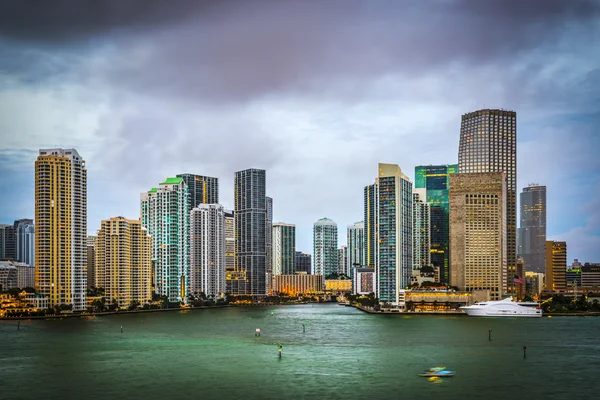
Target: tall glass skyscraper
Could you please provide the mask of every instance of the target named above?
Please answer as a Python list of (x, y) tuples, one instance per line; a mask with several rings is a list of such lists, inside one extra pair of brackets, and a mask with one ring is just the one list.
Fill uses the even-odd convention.
[(204, 176), (186, 173), (177, 175), (179, 177), (183, 179), (188, 186), (188, 205), (189, 211), (201, 204), (219, 204), (219, 191), (218, 178)]
[(520, 227), (517, 232), (518, 253), (525, 261), (527, 271), (538, 272), (544, 272), (546, 264), (545, 262), (546, 224), (546, 186), (540, 186), (533, 184), (523, 189), (523, 191), (520, 195)]
[(327, 218), (323, 218), (315, 222), (313, 226), (314, 274), (327, 276), (338, 272), (338, 235), (337, 224), (333, 221)]
[(34, 236), (35, 228), (32, 219), (21, 219), (14, 222), (16, 237), (16, 257), (18, 261), (31, 265), (34, 265)]
[(426, 189), (414, 189), (413, 192), (413, 269), (419, 269), (422, 267), (431, 265), (430, 238), (430, 207), (426, 200)]
[(279, 222), (272, 225), (272, 272), (273, 276), (278, 275), (291, 275), (295, 274), (296, 270), (295, 232), (295, 225)]
[(377, 231), (378, 243), (376, 267), (376, 294), (380, 301), (403, 307), (404, 303), (404, 290), (410, 283), (410, 279), (413, 263), (413, 185), (407, 176), (403, 173), (398, 165), (380, 163), (378, 167), (377, 190)]
[(377, 185), (375, 184), (365, 186), (364, 191), (364, 244), (365, 248), (364, 253), (364, 262), (367, 267), (374, 268), (377, 257), (377, 222), (376, 224), (377, 216)]
[(449, 201), (450, 175), (454, 174), (458, 172), (458, 164), (452, 164), (450, 165), (439, 165), (419, 166), (415, 167), (415, 187), (418, 189), (426, 188), (426, 200), (430, 207), (430, 245), (431, 263), (434, 267), (439, 268), (440, 274), (440, 281), (448, 284), (450, 273), (449, 228)]
[(366, 246), (365, 246), (364, 223), (365, 222), (361, 221), (347, 226), (347, 239), (348, 263), (347, 270), (351, 276), (354, 268), (364, 268), (366, 265), (365, 252)]
[(249, 169), (235, 172), (234, 193), (235, 204), (234, 208), (236, 245), (236, 270), (245, 272), (246, 282), (246, 294), (253, 296), (263, 296), (267, 294), (266, 274), (267, 252), (266, 235), (267, 221), (266, 171), (259, 169)]
[(458, 157), (459, 161), (459, 173), (477, 173), (500, 172), (505, 173), (507, 181), (506, 212), (507, 246), (507, 294), (515, 294), (515, 286), (513, 279), (516, 272), (516, 254), (517, 250), (516, 235), (516, 192), (517, 170), (517, 145), (516, 112), (496, 109), (483, 109), (462, 115)]

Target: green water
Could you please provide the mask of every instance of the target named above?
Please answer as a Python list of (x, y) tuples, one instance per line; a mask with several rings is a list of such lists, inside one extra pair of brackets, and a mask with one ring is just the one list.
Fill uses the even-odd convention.
[[(145, 314), (132, 314), (99, 318), (38, 321), (22, 321), (20, 332), (13, 321), (0, 321), (0, 399), (365, 399), (471, 399), (591, 399), (600, 397), (600, 317), (561, 317), (534, 319), (500, 319), (426, 316), (370, 315), (349, 307), (328, 304), (272, 307), (238, 308)], [(416, 376), (422, 370), (439, 365), (456, 371), (455, 377), (432, 381)], [(283, 358), (277, 356), (277, 344), (283, 344)], [(261, 337), (255, 337), (255, 328), (261, 328)], [(523, 345), (527, 345), (527, 358), (523, 357)], [(490, 327), (493, 341), (487, 340)]]

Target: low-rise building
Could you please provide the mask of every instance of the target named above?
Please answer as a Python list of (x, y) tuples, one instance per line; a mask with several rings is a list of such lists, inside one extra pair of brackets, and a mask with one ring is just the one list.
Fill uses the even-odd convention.
[(431, 289), (414, 289), (406, 290), (405, 295), (405, 299), (408, 311), (422, 312), (445, 311), (455, 311), (461, 306), (472, 304), (474, 302), (472, 293), (468, 292), (460, 292), (450, 289), (435, 288)]
[(325, 288), (326, 292), (335, 294), (338, 293), (352, 293), (352, 279), (338, 279), (336, 280), (325, 280)]
[(322, 275), (309, 275), (305, 273), (301, 273), (293, 275), (279, 275), (274, 277), (274, 293), (282, 293), (291, 296), (297, 296), (301, 294), (306, 295), (322, 294), (324, 284)]
[(600, 287), (600, 263), (585, 263), (581, 268), (581, 283), (582, 287), (587, 288), (596, 288)]
[(353, 275), (352, 294), (367, 295), (374, 292), (374, 268), (355, 268)]

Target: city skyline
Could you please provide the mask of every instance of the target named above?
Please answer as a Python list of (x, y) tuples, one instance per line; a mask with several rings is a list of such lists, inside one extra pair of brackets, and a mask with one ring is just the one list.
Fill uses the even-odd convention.
[[(273, 4), (263, 15), (245, 4), (213, 6), (211, 15), (218, 24), (203, 24), (207, 16), (194, 6), (165, 10), (152, 1), (145, 10), (117, 19), (115, 3), (105, 2), (101, 10), (76, 5), (73, 13), (61, 12), (62, 3), (56, 2), (57, 18), (81, 15), (81, 23), (38, 24), (51, 10), (42, 6), (33, 14), (19, 12), (20, 6), (1, 7), (0, 35), (6, 45), (0, 72), (6, 83), (0, 93), (0, 203), (0, 223), (11, 224), (14, 220), (33, 217), (33, 164), (39, 148), (76, 148), (87, 162), (89, 173), (88, 233), (94, 233), (103, 219), (117, 215), (134, 219), (138, 214), (137, 195), (163, 179), (184, 172), (219, 178), (221, 204), (232, 209), (234, 172), (246, 168), (262, 168), (269, 172), (269, 195), (275, 199), (274, 220), (288, 221), (297, 225), (297, 250), (312, 252), (312, 222), (325, 214), (343, 226), (363, 218), (362, 189), (377, 176), (372, 166), (379, 162), (398, 163), (414, 183), (413, 166), (456, 163), (461, 114), (484, 108), (505, 108), (518, 112), (518, 193), (532, 181), (548, 187), (547, 239), (569, 242), (569, 258), (593, 261), (600, 259), (600, 210), (596, 197), (578, 195), (600, 185), (594, 151), (600, 144), (595, 128), (600, 122), (598, 61), (590, 56), (600, 45), (597, 41), (599, 8), (591, 2), (503, 2), (433, 2), (410, 6), (399, 3), (386, 8), (353, 1), (331, 2), (317, 13), (313, 5)], [(224, 48), (217, 52), (197, 37), (223, 37)], [(475, 36), (473, 29), (483, 23), (488, 29)], [(498, 37), (506, 38), (503, 46), (493, 45)], [(345, 243), (346, 231), (340, 231), (339, 244)], [(449, 34), (432, 34), (437, 26)], [(281, 43), (295, 42), (294, 51)], [(441, 16), (437, 24), (427, 15)], [(126, 62), (120, 54), (132, 54)]]

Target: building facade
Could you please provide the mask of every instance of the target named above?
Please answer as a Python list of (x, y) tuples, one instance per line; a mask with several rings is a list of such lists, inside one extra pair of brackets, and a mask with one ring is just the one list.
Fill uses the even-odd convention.
[(491, 299), (500, 299), (506, 292), (507, 283), (506, 238), (506, 229), (505, 204), (506, 188), (505, 175), (501, 173), (464, 173), (452, 175), (450, 179), (451, 183), (450, 200), (450, 233), (451, 275), (450, 284), (457, 287), (462, 291), (489, 290)]
[(39, 293), (49, 297), (49, 306), (72, 304), (73, 311), (83, 311), (86, 306), (86, 270), (87, 254), (86, 247), (87, 225), (87, 172), (84, 161), (75, 149), (41, 149), (35, 164), (35, 244), (36, 288)]
[(524, 258), (528, 271), (537, 272), (545, 272), (546, 216), (546, 186), (541, 186), (533, 184), (525, 188), (520, 195), (520, 226), (517, 232), (518, 255)]
[(365, 238), (364, 222), (361, 221), (347, 226), (347, 237), (348, 265), (345, 269), (350, 273), (347, 275), (352, 276), (354, 268), (362, 268), (367, 266), (365, 254), (366, 247)]
[(190, 293), (196, 295), (200, 293), (216, 297), (225, 293), (226, 289), (226, 250), (225, 227), (225, 212), (222, 206), (217, 204), (200, 204), (191, 211), (190, 218)]
[(356, 295), (367, 295), (375, 292), (374, 287), (374, 268), (356, 268), (354, 271), (352, 288), (352, 293)]
[(13, 262), (7, 261), (0, 261), (0, 291), (4, 291), (15, 288), (18, 288), (18, 271), (16, 266)]
[(430, 243), (431, 263), (435, 269), (439, 271), (439, 281), (443, 283), (448, 283), (450, 274), (449, 270), (450, 266), (449, 237), (449, 203), (450, 175), (454, 174), (458, 172), (458, 164), (451, 164), (449, 165), (439, 165), (419, 166), (415, 167), (415, 188), (426, 190), (426, 201), (430, 207)]
[(377, 234), (378, 242), (376, 266), (376, 296), (382, 302), (390, 303), (395, 306), (404, 307), (403, 299), (405, 288), (410, 285), (410, 279), (413, 263), (413, 187), (412, 183), (396, 164), (386, 164), (380, 163), (378, 167), (377, 190)]
[(516, 194), (517, 172), (517, 143), (516, 112), (496, 109), (484, 109), (462, 115), (461, 130), (458, 156), (459, 160), (459, 173), (476, 173), (501, 172), (505, 174), (507, 182), (506, 209), (506, 232), (507, 243), (506, 247), (507, 271), (507, 281), (506, 285), (508, 294), (515, 294), (515, 285), (513, 280), (516, 270), (517, 249), (516, 236)]
[(296, 228), (294, 224), (290, 224), (279, 222), (272, 225), (272, 250), (273, 276), (278, 275), (293, 275), (296, 271), (296, 265), (295, 236)]
[(430, 206), (426, 200), (426, 189), (413, 189), (413, 269), (419, 269), (425, 266), (431, 266), (431, 246), (430, 235), (431, 231), (430, 220)]
[(29, 219), (16, 220), (14, 224), (16, 239), (16, 257), (17, 261), (30, 265), (34, 265), (35, 261), (34, 257), (35, 241), (35, 229), (33, 220)]
[(199, 204), (219, 204), (219, 187), (218, 178), (185, 173), (177, 175), (177, 177), (182, 178), (188, 187), (188, 213)]
[(170, 302), (181, 302), (185, 301), (189, 291), (189, 222), (188, 187), (182, 177), (168, 178), (156, 187), (141, 195), (141, 218), (142, 224), (152, 239), (152, 259), (154, 263), (154, 272), (155, 290), (158, 295), (167, 296)]
[(234, 212), (229, 210), (224, 210), (224, 228), (225, 232), (226, 270), (231, 271), (235, 270), (235, 223)]
[(136, 304), (141, 305), (151, 300), (151, 296), (152, 240), (140, 220), (130, 220), (123, 217), (115, 217), (101, 221), (101, 225), (97, 232), (95, 243), (95, 276), (94, 287), (105, 289), (105, 296), (109, 304), (116, 304), (122, 309)]
[(365, 249), (364, 251), (365, 265), (370, 268), (375, 268), (377, 257), (378, 240), (377, 235), (377, 215), (378, 211), (377, 190), (377, 184), (373, 184), (365, 187), (364, 190), (364, 237)]
[(22, 289), (27, 288), (35, 288), (35, 266), (22, 263), (16, 263), (18, 279), (17, 286)]
[(545, 241), (545, 268), (546, 284), (545, 289), (551, 293), (561, 292), (566, 290), (567, 249), (567, 243), (563, 241)]
[(295, 273), (302, 273), (311, 274), (312, 260), (312, 255), (296, 251), (295, 256)]
[(235, 172), (234, 198), (235, 202), (236, 270), (245, 273), (246, 287), (245, 294), (253, 296), (263, 296), (267, 294), (266, 270), (267, 256), (266, 232), (267, 222), (266, 175), (266, 171), (258, 169), (249, 169)]
[(273, 262), (273, 236), (272, 238), (273, 230), (272, 231), (273, 224), (273, 198), (266, 196), (266, 219), (265, 236), (266, 256), (265, 260), (266, 280), (266, 293), (271, 295), (272, 291)]
[(348, 276), (350, 276), (350, 271), (349, 267), (350, 265), (348, 259), (348, 250), (347, 246), (342, 245), (338, 250), (338, 265), (337, 272), (338, 274), (342, 274)]
[(96, 235), (87, 235), (87, 246), (86, 251), (87, 267), (86, 269), (87, 273), (86, 286), (88, 290), (95, 286), (96, 283), (95, 278), (95, 274), (96, 270), (95, 265), (95, 245)]
[(313, 224), (313, 244), (314, 266), (313, 270), (314, 274), (327, 276), (331, 274), (337, 273), (339, 261), (338, 258), (338, 237), (337, 224), (333, 221), (327, 218), (322, 218)]
[(0, 260), (17, 261), (16, 252), (16, 238), (15, 229), (14, 225), (4, 224), (0, 224)]
[(274, 287), (273, 289), (274, 293), (282, 293), (290, 296), (307, 295), (318, 295), (322, 294), (324, 286), (324, 280), (322, 275), (312, 275), (301, 273), (300, 274), (288, 275), (280, 275), (274, 276)]
[(585, 288), (592, 288), (596, 290), (600, 287), (600, 263), (585, 263), (581, 268), (581, 286)]

